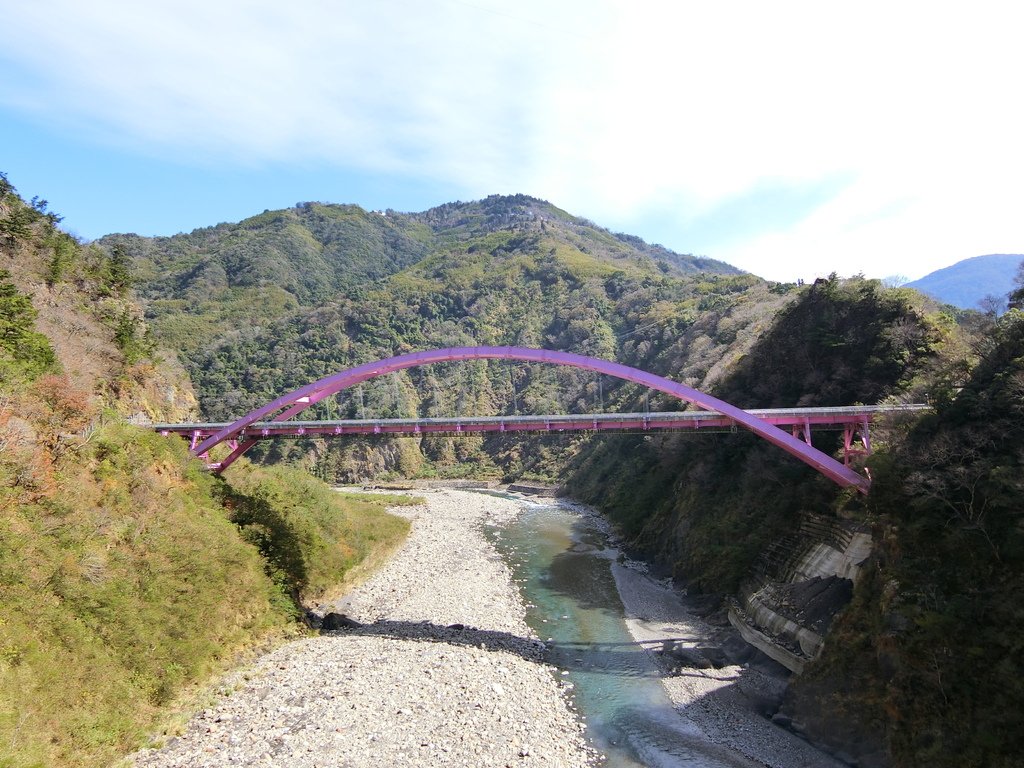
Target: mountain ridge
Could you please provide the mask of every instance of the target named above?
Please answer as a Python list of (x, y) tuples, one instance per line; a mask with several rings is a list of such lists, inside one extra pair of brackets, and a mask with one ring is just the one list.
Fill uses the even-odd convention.
[[(741, 274), (741, 270), (717, 260), (675, 252), (632, 235), (614, 233), (540, 199), (521, 195), (493, 195), (478, 201), (445, 203), (418, 213), (368, 211), (355, 204), (301, 202), (291, 208), (265, 211), (233, 223), (222, 223), (171, 236), (145, 237), (130, 233), (111, 233), (95, 241), (102, 246), (132, 245), (136, 273), (144, 287), (157, 281), (157, 272), (169, 270), (171, 278), (194, 282), (211, 263), (220, 265), (230, 276), (248, 236), (256, 233), (267, 241), (263, 251), (248, 254), (256, 274), (248, 281), (274, 277), (303, 303), (323, 298), (324, 280), (315, 281), (310, 267), (319, 267), (336, 279), (327, 281), (333, 289), (352, 285), (354, 280), (380, 278), (410, 265), (427, 255), (428, 249), (452, 249), (476, 237), (501, 230), (535, 231), (560, 236), (597, 258), (611, 262), (646, 257), (665, 270), (687, 275), (701, 271), (725, 274)], [(286, 269), (272, 269), (267, 264), (275, 255), (294, 267), (306, 267), (301, 277)], [(336, 273), (344, 267), (345, 278)]]
[(1014, 273), (1024, 261), (1024, 254), (986, 254), (961, 260), (951, 265), (934, 271), (906, 285), (947, 303), (965, 309), (980, 309), (983, 302), (991, 298), (1000, 303), (1014, 286)]
[(430, 288), (430, 283), (460, 269), (467, 279), (489, 279), (489, 260), (505, 263), (516, 261), (527, 272), (559, 265), (554, 271), (580, 279), (618, 272), (680, 277), (701, 274), (739, 276), (744, 274), (723, 262), (677, 253), (629, 235), (615, 234), (546, 202), (526, 195), (492, 196), (479, 201), (447, 203), (420, 213), (407, 214), (391, 210), (371, 212), (350, 204), (298, 203), (294, 208), (266, 211), (233, 224), (224, 223), (169, 237), (149, 238), (131, 234), (111, 234), (95, 242), (108, 253), (120, 252), (132, 261), (136, 288), (147, 308), (147, 317), (168, 346), (190, 354), (205, 340), (221, 338), (241, 328), (261, 327), (294, 313), (362, 295), (384, 281)]

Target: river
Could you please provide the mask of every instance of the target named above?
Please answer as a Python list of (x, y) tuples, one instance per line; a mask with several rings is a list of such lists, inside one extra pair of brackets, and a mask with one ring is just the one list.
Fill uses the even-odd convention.
[(524, 511), (513, 522), (484, 531), (511, 569), (528, 607), (526, 622), (549, 647), (549, 660), (570, 683), (574, 704), (587, 723), (589, 740), (608, 757), (606, 765), (616, 768), (657, 767), (729, 768), (752, 765), (747, 759), (711, 742), (696, 725), (675, 711), (665, 691), (655, 659), (630, 634), (613, 570), (621, 552), (611, 544), (605, 523), (595, 515), (561, 502), (546, 503), (520, 499)]

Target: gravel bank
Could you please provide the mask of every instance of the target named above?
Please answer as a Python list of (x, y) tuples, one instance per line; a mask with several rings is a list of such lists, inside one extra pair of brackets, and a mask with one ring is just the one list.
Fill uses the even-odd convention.
[(337, 609), (366, 625), (350, 631), (338, 631), (283, 646), (224, 683), (235, 691), (192, 719), (179, 737), (170, 740), (161, 750), (142, 750), (130, 758), (140, 768), (238, 766), (326, 767), (455, 765), (462, 766), (588, 766), (597, 758), (584, 742), (580, 720), (571, 710), (554, 670), (540, 661), (542, 647), (523, 620), (524, 608), (506, 567), (479, 531), (482, 522), (508, 520), (520, 509), (513, 501), (453, 490), (423, 491), (428, 506), (397, 510), (414, 522), (407, 543), (383, 569), (345, 598)]
[[(846, 768), (842, 764), (786, 730), (772, 723), (764, 714), (773, 710), (784, 689), (784, 681), (748, 666), (730, 665), (717, 669), (676, 666), (663, 655), (655, 654), (664, 673), (663, 684), (677, 712), (692, 723), (712, 742), (731, 749), (757, 764), (774, 768)], [(723, 631), (692, 614), (676, 591), (632, 568), (617, 563), (612, 569), (626, 613), (626, 623), (634, 639), (651, 648), (659, 648), (666, 640), (675, 641), (685, 648), (695, 649), (704, 644), (716, 645), (722, 641)], [(729, 628), (724, 633), (735, 633)]]

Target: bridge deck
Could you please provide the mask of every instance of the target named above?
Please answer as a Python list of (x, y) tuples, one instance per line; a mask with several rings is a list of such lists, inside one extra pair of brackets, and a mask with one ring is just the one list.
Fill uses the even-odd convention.
[[(249, 425), (238, 436), (239, 440), (275, 437), (297, 437), (321, 435), (455, 433), (537, 431), (668, 430), (695, 430), (732, 429), (735, 424), (731, 418), (715, 411), (693, 410), (676, 412), (564, 414), (392, 419), (353, 419), (341, 420), (258, 422)], [(777, 426), (814, 427), (821, 429), (839, 428), (872, 420), (880, 414), (909, 413), (929, 410), (930, 406), (923, 404), (901, 405), (752, 409), (747, 412)], [(158, 432), (205, 437), (229, 425), (225, 423), (194, 423), (155, 424), (151, 427)]]

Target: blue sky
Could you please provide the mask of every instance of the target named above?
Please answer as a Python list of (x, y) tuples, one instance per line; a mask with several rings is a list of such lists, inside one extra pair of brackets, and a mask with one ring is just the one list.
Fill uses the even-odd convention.
[(1022, 13), (1010, 2), (934, 3), (707, 2), (626, 0), (464, 0), (308, 0), (300, 5), (265, 2), (63, 0), (17, 3), (0, 0), (0, 167), (24, 195), (45, 197), (69, 230), (88, 240), (115, 230), (167, 235), (313, 199), (408, 211), (498, 193), (530, 193), (608, 227), (683, 251), (715, 257), (770, 278), (788, 280), (828, 273), (914, 277), (980, 253), (1024, 253), (1024, 160), (1017, 35)]

